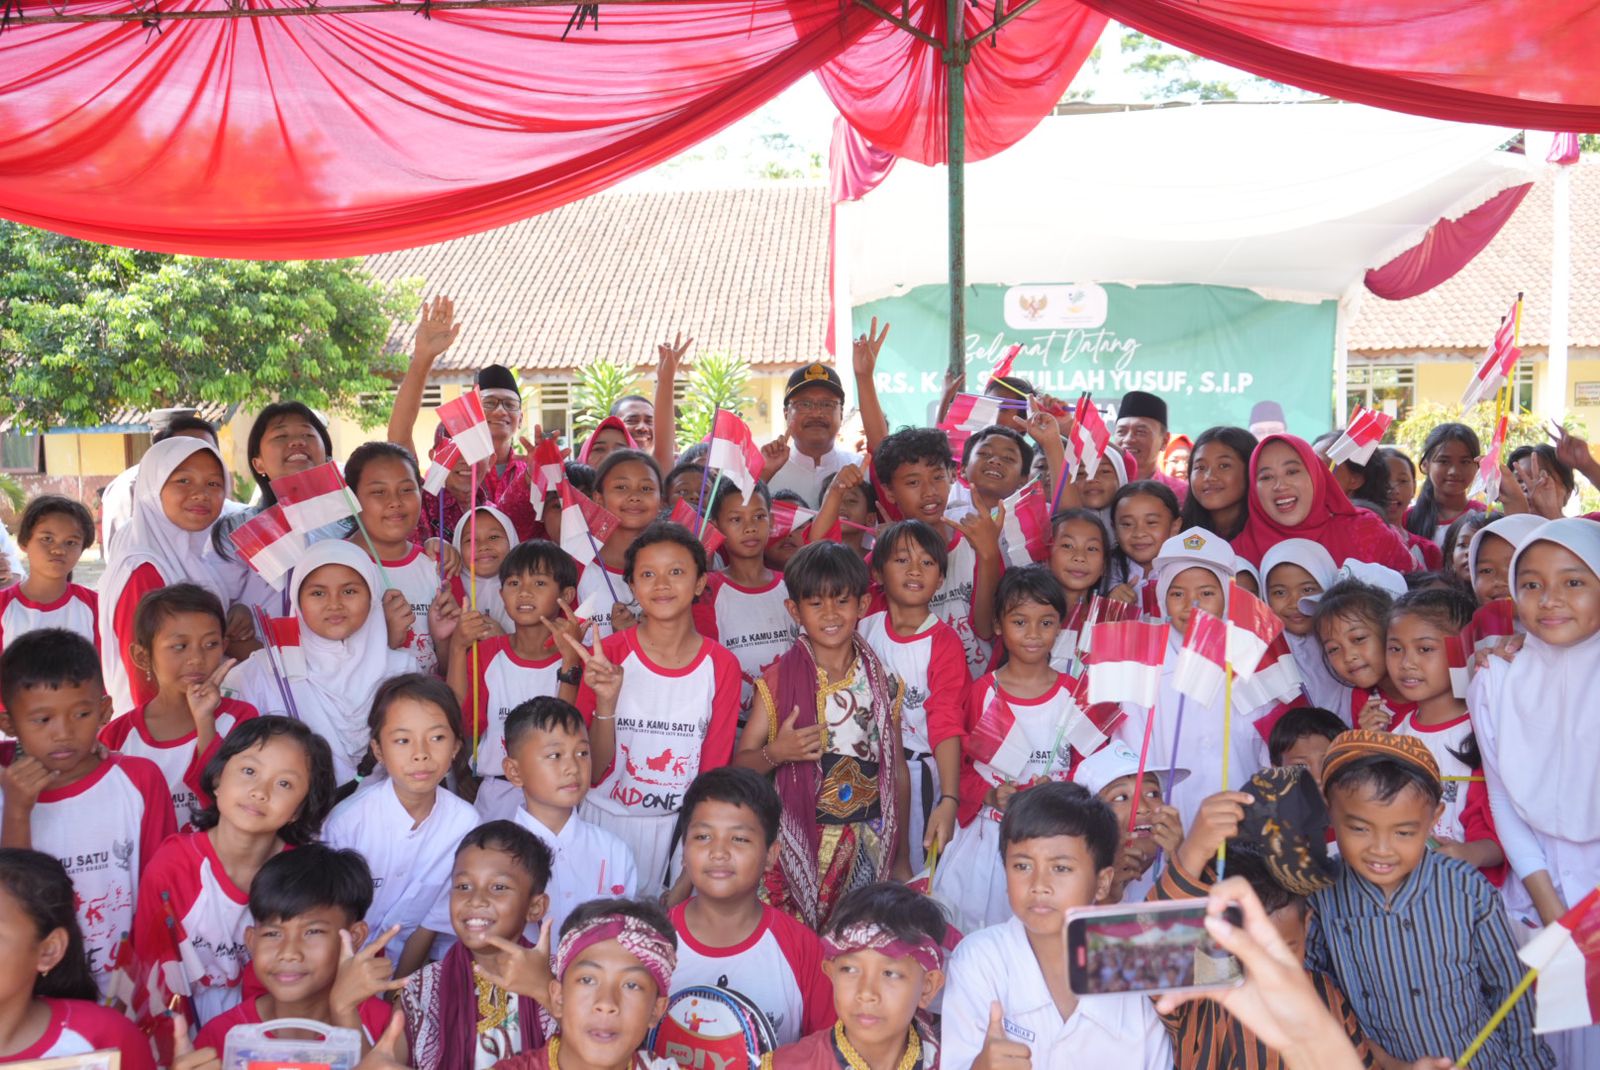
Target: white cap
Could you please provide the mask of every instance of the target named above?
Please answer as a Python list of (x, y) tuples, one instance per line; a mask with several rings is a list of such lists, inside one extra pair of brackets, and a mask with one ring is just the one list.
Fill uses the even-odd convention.
[(1153, 565), (1157, 575), (1157, 605), (1164, 607), (1167, 590), (1174, 578), (1186, 568), (1201, 567), (1213, 572), (1225, 587), (1235, 574), (1236, 556), (1229, 542), (1213, 532), (1199, 527), (1193, 527), (1174, 535), (1163, 543)]
[[(1119, 779), (1137, 775), (1139, 767), (1138, 756), (1127, 744), (1119, 740), (1112, 740), (1107, 745), (1081, 761), (1072, 778), (1092, 794), (1097, 795), (1109, 785)], [(1156, 774), (1164, 792), (1171, 786), (1166, 783), (1167, 769), (1146, 768), (1146, 774)], [(1189, 775), (1189, 770), (1180, 768), (1173, 772), (1172, 785), (1181, 782)]]
[[(1346, 560), (1334, 575), (1330, 588), (1337, 583), (1352, 580), (1383, 590), (1393, 597), (1398, 597), (1408, 592), (1408, 588), (1403, 575), (1395, 570), (1379, 564), (1351, 558)], [(1300, 599), (1298, 605), (1300, 612), (1307, 616), (1313, 615), (1323, 595), (1319, 594)]]

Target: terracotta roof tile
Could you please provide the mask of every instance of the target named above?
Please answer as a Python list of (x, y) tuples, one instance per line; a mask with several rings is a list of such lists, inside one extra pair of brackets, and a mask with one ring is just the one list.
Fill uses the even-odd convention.
[[(1396, 303), (1367, 293), (1348, 329), (1348, 348), (1358, 351), (1407, 350), (1478, 350), (1488, 344), (1501, 317), (1519, 290), (1526, 294), (1520, 340), (1524, 348), (1544, 348), (1549, 342), (1549, 287), (1551, 254), (1553, 173), (1546, 172), (1493, 241), (1462, 271), (1429, 292)], [(1568, 344), (1580, 348), (1600, 345), (1600, 159), (1588, 154), (1571, 169), (1571, 271)]]
[[(433, 245), (368, 257), (365, 265), (381, 280), (422, 277), (426, 293), (454, 296), (465, 328), (437, 367), (446, 373), (498, 363), (527, 370), (568, 370), (601, 356), (654, 361), (656, 344), (680, 331), (693, 335), (697, 352), (725, 350), (745, 355), (756, 365), (794, 365), (826, 357), (828, 194), (822, 185), (772, 183), (750, 188), (683, 191), (603, 193), (502, 228)], [(397, 323), (388, 347), (408, 352), (414, 322)]]

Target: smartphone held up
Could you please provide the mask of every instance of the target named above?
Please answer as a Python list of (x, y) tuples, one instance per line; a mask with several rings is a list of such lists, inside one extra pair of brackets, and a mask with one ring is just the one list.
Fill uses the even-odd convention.
[[(1069, 984), (1074, 994), (1082, 996), (1134, 993), (1194, 992), (1234, 987), (1242, 983), (1243, 973), (1237, 961), (1217, 945), (1205, 928), (1206, 900), (1187, 900), (1136, 905), (1121, 904), (1070, 911), (1065, 929)], [(1243, 923), (1239, 908), (1230, 906), (1224, 916), (1235, 925)]]

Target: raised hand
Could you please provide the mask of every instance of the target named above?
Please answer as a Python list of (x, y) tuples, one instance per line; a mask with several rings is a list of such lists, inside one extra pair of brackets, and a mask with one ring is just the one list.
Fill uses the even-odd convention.
[(853, 371), (857, 377), (869, 377), (873, 375), (879, 354), (889, 332), (890, 324), (885, 321), (881, 334), (878, 330), (877, 318), (873, 317), (868, 332), (859, 336), (854, 340), (852, 353)]
[(673, 343), (662, 342), (657, 346), (658, 366), (658, 375), (670, 377), (674, 377), (682, 365), (684, 357), (693, 344), (694, 338), (684, 339), (681, 332), (676, 334)]
[(365, 1053), (357, 1065), (356, 1070), (410, 1070), (406, 1063), (401, 1061), (400, 1052), (404, 1043), (405, 1015), (397, 1009), (391, 1016), (390, 1021), (376, 1044)]
[(1388, 732), (1393, 721), (1393, 714), (1377, 692), (1370, 695), (1358, 715), (1358, 727), (1365, 730)]
[(1155, 803), (1153, 809), (1151, 821), (1152, 827), (1151, 837), (1158, 846), (1169, 854), (1177, 850), (1184, 837), (1181, 815), (1174, 807), (1164, 803)]
[(330, 1008), (335, 1016), (348, 1021), (359, 1016), (359, 1008), (367, 999), (402, 988), (407, 982), (406, 978), (393, 978), (393, 964), (380, 956), (385, 947), (398, 935), (403, 926), (396, 924), (378, 936), (357, 952), (349, 930), (340, 929), (340, 961), (329, 998)]
[(972, 1070), (1031, 1070), (1031, 1051), (1026, 1045), (1011, 1038), (1004, 1030), (1004, 1012), (999, 1001), (992, 1001), (984, 1044), (972, 1066)]
[(764, 461), (761, 478), (763, 482), (770, 483), (771, 479), (788, 461), (790, 454), (790, 449), (787, 437), (781, 437), (762, 446), (761, 451)]
[(462, 618), (463, 609), (448, 585), (441, 585), (430, 604), (429, 615), (429, 633), (437, 643), (447, 639), (457, 631)]
[[(562, 611), (563, 617), (554, 620), (541, 616), (540, 620), (551, 634), (546, 646), (555, 648), (562, 656), (564, 665), (569, 667), (579, 663), (578, 655), (572, 653), (573, 649), (581, 649), (582, 638), (592, 622), (577, 617), (572, 607), (563, 599), (558, 599), (558, 605)], [(570, 641), (564, 645), (560, 640), (563, 633)]]
[(534, 1000), (542, 1005), (548, 1002), (551, 982), (554, 978), (551, 962), (551, 920), (547, 917), (541, 922), (538, 942), (530, 948), (500, 937), (489, 937), (489, 943), (502, 952), (496, 968), (480, 967), (480, 971), (494, 984), (504, 990)]
[(470, 645), (502, 634), (502, 630), (498, 623), (485, 611), (477, 610), (468, 610), (462, 613), (455, 634), (460, 641)]
[(819, 761), (823, 752), (823, 741), (821, 724), (814, 724), (804, 728), (796, 728), (800, 710), (795, 706), (780, 724), (775, 740), (765, 748), (769, 760), (778, 763)]
[(1558, 460), (1580, 471), (1590, 468), (1594, 465), (1594, 459), (1587, 441), (1551, 420), (1547, 429)]
[(221, 684), (229, 672), (237, 663), (237, 659), (225, 658), (205, 680), (186, 686), (186, 698), (192, 716), (198, 726), (202, 722), (213, 723), (215, 712), (222, 699)]
[(1175, 853), (1180, 865), (1193, 877), (1198, 877), (1209, 860), (1215, 856), (1219, 846), (1227, 840), (1237, 835), (1247, 809), (1253, 802), (1253, 797), (1246, 793), (1237, 791), (1222, 791), (1205, 798), (1199, 807), (1188, 833)]
[(996, 506), (994, 516), (990, 515), (986, 510), (976, 509), (966, 515), (956, 523), (980, 557), (987, 555), (998, 556), (1000, 551), (1000, 536), (1005, 517), (1005, 507), (1003, 503)]
[(431, 363), (453, 344), (460, 332), (461, 324), (456, 322), (453, 301), (449, 297), (441, 295), (434, 298), (432, 302), (423, 301), (413, 347), (413, 358)]
[(440, 539), (430, 538), (424, 543), (424, 554), (431, 560), (439, 562), (441, 574), (448, 579), (452, 579), (460, 574), (463, 562), (462, 555), (453, 545)]
[(415, 624), (416, 616), (414, 611), (403, 593), (397, 589), (392, 588), (384, 592), (381, 602), (387, 630), (388, 644), (391, 649), (397, 649), (404, 645), (406, 638)]
[(565, 633), (555, 633), (564, 649), (570, 650), (583, 664), (585, 681), (596, 696), (597, 707), (612, 711), (619, 695), (623, 679), (623, 668), (610, 662), (604, 653), (601, 638), (597, 635), (594, 641), (592, 650), (588, 650), (576, 639)]
[(220, 1070), (221, 1062), (219, 1054), (215, 1048), (209, 1047), (195, 1050), (189, 1036), (189, 1026), (186, 1016), (180, 1011), (173, 1013), (173, 1058), (170, 1070)]
[(965, 384), (965, 371), (953, 376), (947, 370), (944, 379), (936, 424), (942, 423), (956, 395), (961, 392)]

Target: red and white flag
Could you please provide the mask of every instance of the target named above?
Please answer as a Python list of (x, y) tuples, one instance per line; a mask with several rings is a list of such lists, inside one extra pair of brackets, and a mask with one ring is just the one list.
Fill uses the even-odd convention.
[(1468, 492), (1469, 497), (1481, 499), (1486, 505), (1491, 506), (1497, 502), (1502, 479), (1502, 457), (1508, 426), (1508, 417), (1502, 415), (1498, 420), (1492, 436), (1490, 446), (1480, 459), (1478, 472)]
[(494, 457), (494, 448), (479, 392), (474, 387), (436, 409), (439, 420), (454, 441), (467, 463), (474, 464)]
[(770, 509), (771, 524), (770, 545), (782, 540), (796, 530), (805, 526), (817, 515), (815, 510), (811, 510), (788, 501), (773, 500)]
[(548, 494), (566, 480), (565, 458), (559, 445), (553, 437), (543, 438), (536, 444), (532, 458), (534, 485), (544, 494)]
[(307, 534), (336, 521), (357, 515), (356, 503), (337, 464), (330, 461), (311, 469), (272, 480), (270, 486), (285, 517), (296, 531)]
[(1472, 654), (1493, 648), (1516, 633), (1516, 617), (1514, 603), (1508, 598), (1488, 602), (1475, 612), (1463, 635)]
[(1581, 144), (1579, 134), (1572, 132), (1561, 132), (1554, 135), (1549, 152), (1547, 153), (1546, 162), (1567, 166), (1577, 163), (1581, 157)]
[(1233, 688), (1233, 709), (1248, 713), (1261, 707), (1286, 701), (1303, 694), (1303, 679), (1284, 634), (1279, 634), (1268, 646), (1257, 665), (1254, 674), (1246, 678), (1236, 678)]
[(1362, 466), (1367, 464), (1393, 420), (1392, 416), (1381, 411), (1358, 406), (1341, 436), (1328, 450), (1328, 459), (1332, 464), (1351, 463)]
[(716, 553), (725, 541), (721, 531), (713, 524), (703, 521), (701, 517), (684, 499), (680, 498), (674, 504), (668, 519), (695, 533), (702, 543), (708, 555)]
[(263, 618), (263, 641), (271, 649), (285, 677), (289, 679), (304, 679), (308, 673), (301, 644), (300, 621), (298, 617), (268, 617)]
[(281, 590), (286, 576), (303, 554), (307, 545), (303, 534), (295, 530), (279, 504), (267, 508), (233, 530), (229, 535), (231, 542), (247, 564), (275, 589)]
[(1077, 648), (1080, 653), (1085, 654), (1090, 650), (1094, 630), (1099, 624), (1137, 619), (1140, 614), (1139, 606), (1095, 594), (1090, 597), (1079, 626)]
[(1521, 352), (1514, 344), (1518, 308), (1521, 295), (1503, 318), (1491, 344), (1476, 368), (1461, 401), (1462, 409), (1470, 408), (1494, 394), (1507, 379)]
[(447, 439), (433, 450), (430, 455), (430, 465), (422, 484), (422, 488), (425, 492), (437, 495), (443, 488), (454, 467), (461, 462), (461, 453), (453, 440)]
[(1208, 708), (1216, 702), (1224, 684), (1224, 667), (1227, 627), (1222, 619), (1200, 609), (1194, 609), (1187, 624), (1175, 665), (1174, 686), (1181, 693)]
[(1085, 659), (1089, 681), (1089, 697), (1091, 704), (1114, 702), (1149, 708), (1154, 706), (1159, 691), (1160, 671), (1167, 647), (1168, 624), (1135, 621), (1098, 624), (1094, 629), (1090, 651)]
[(559, 489), (562, 503), (560, 541), (561, 547), (583, 567), (598, 558), (599, 548), (620, 523), (617, 517), (585, 495), (574, 490), (569, 482), (563, 482)]
[(1447, 636), (1444, 643), (1453, 694), (1457, 699), (1467, 699), (1470, 677), (1469, 666), (1471, 658), (1470, 643), (1465, 631), (1457, 635)]
[(1299, 692), (1289, 700), (1277, 703), (1270, 711), (1254, 721), (1253, 726), (1263, 741), (1270, 743), (1272, 730), (1280, 719), (1291, 710), (1297, 708), (1304, 708), (1310, 705), (1309, 700), (1303, 692)]
[[(1085, 757), (1099, 750), (1106, 743), (1118, 724), (1126, 718), (1126, 714), (1118, 703), (1091, 703), (1089, 696), (1089, 680), (1086, 673), (1076, 678), (1068, 692), (1073, 704), (1066, 714), (1067, 720), (1061, 731), (1062, 740), (1081, 756)], [(1061, 768), (1071, 768), (1064, 761)]]
[(1518, 951), (1519, 958), (1532, 969), (1538, 970), (1535, 986), (1535, 1033), (1540, 1034), (1592, 1026), (1600, 1022), (1600, 888), (1590, 892), (1556, 921), (1542, 930)]
[(1051, 535), (1048, 505), (1042, 485), (1034, 480), (1029, 480), (1024, 487), (1002, 501), (1005, 511), (1001, 531), (1001, 537), (1008, 565), (1021, 566), (1042, 561), (1047, 556)]
[(1033, 747), (1010, 707), (996, 690), (967, 737), (964, 745), (978, 765), (977, 771), (992, 783), (1003, 781), (1016, 781), (1025, 770), (1032, 756)]
[(717, 469), (721, 477), (738, 486), (747, 504), (764, 468), (764, 457), (750, 430), (743, 420), (731, 411), (717, 409), (709, 440), (710, 448), (706, 461), (708, 467)]
[(1093, 478), (1111, 440), (1111, 436), (1098, 409), (1087, 392), (1079, 397), (1074, 413), (1072, 430), (1069, 437), (1078, 460), (1083, 465), (1086, 478)]
[(993, 396), (962, 393), (956, 395), (938, 427), (945, 432), (950, 443), (952, 457), (959, 463), (966, 441), (974, 434), (987, 427), (998, 424), (1003, 406), (1002, 399)]
[(1000, 379), (1010, 376), (1016, 359), (1023, 347), (1020, 343), (1011, 346), (994, 365), (990, 374), (990, 379)]
[(1283, 631), (1283, 623), (1263, 601), (1235, 583), (1231, 582), (1226, 613), (1227, 625), (1226, 660), (1237, 677), (1248, 680), (1255, 672), (1268, 647)]

